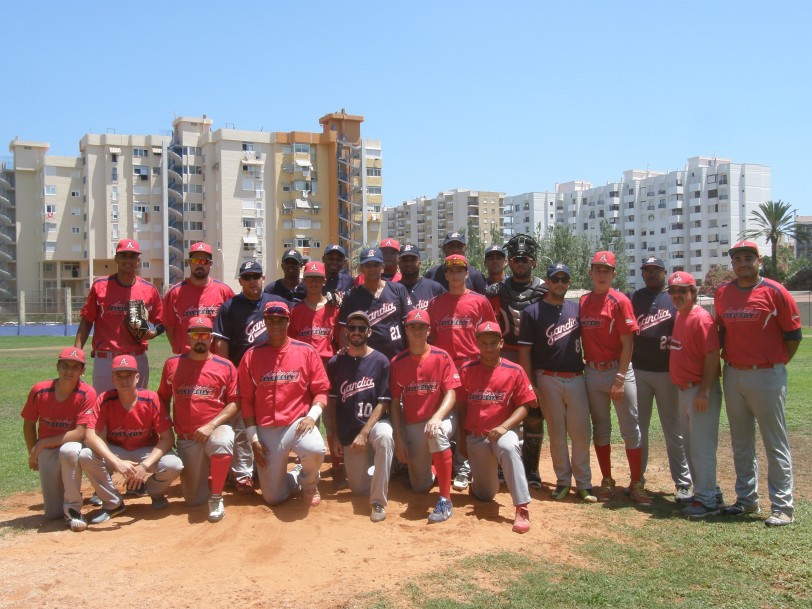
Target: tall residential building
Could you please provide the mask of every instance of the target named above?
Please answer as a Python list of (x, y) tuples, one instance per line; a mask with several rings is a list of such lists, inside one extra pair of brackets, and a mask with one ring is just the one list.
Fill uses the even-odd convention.
[(153, 135), (85, 134), (80, 142), (80, 157), (47, 156), (48, 144), (15, 140), (9, 145), (15, 161), (0, 173), (0, 288), (13, 294), (22, 289), (36, 302), (61, 297), (62, 288), (70, 287), (75, 298), (84, 298), (93, 278), (113, 272), (116, 241), (125, 237), (137, 239), (143, 252), (141, 275), (163, 290), (184, 277), (189, 245), (199, 240), (209, 243), (215, 251), (213, 275), (238, 289), (236, 277), (239, 266), (247, 259), (261, 261), (270, 280), (280, 274), (280, 258), (285, 249), (296, 248), (306, 257), (320, 257), (324, 246), (335, 241), (352, 251), (367, 242), (380, 241), (382, 188), (382, 159), (380, 142), (360, 138), (362, 117), (341, 111), (321, 117), (322, 132), (271, 132), (213, 128), (209, 117), (176, 117), (171, 136)]
[(809, 240), (805, 241), (801, 240), (794, 240), (796, 257), (801, 258), (812, 259), (812, 216), (796, 216), (795, 221), (796, 229), (799, 234), (805, 234), (809, 236)]
[(514, 234), (525, 234), (533, 236), (539, 235), (543, 236), (555, 222), (555, 212), (556, 192), (530, 192), (518, 195), (504, 197), (504, 238), (507, 242)]

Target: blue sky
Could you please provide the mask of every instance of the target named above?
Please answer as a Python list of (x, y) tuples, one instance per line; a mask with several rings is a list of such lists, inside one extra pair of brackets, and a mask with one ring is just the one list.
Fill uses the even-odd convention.
[(77, 155), (80, 137), (89, 132), (156, 133), (170, 129), (174, 115), (209, 115), (217, 128), (229, 123), (244, 129), (319, 131), (318, 117), (341, 108), (365, 116), (363, 136), (383, 141), (385, 203), (389, 204), (457, 187), (518, 193), (554, 189), (556, 181), (587, 180), (596, 185), (619, 179), (625, 169), (678, 170), (690, 156), (711, 155), (772, 166), (772, 198), (790, 201), (801, 214), (812, 214), (809, 183), (812, 133), (809, 115), (812, 2), (681, 2), (357, 1), (261, 2), (41, 2), (2, 1), (3, 80), (5, 92), (0, 101), (0, 153), (12, 138), (50, 142), (52, 155)]

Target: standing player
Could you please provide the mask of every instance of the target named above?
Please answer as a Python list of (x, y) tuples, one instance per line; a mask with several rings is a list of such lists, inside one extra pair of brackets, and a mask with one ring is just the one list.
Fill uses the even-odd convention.
[(93, 408), (96, 398), (96, 391), (82, 380), (86, 362), (85, 354), (80, 348), (68, 347), (60, 352), (56, 366), (58, 377), (53, 380), (43, 381), (33, 386), (21, 414), (24, 420), (23, 429), (30, 469), (39, 473), (44, 505), (45, 517), (52, 520), (64, 515), (67, 526), (75, 532), (84, 531), (88, 524), (82, 515), (81, 472), (78, 459), (85, 433), (86, 423), (84, 413)]
[(610, 286), (616, 274), (616, 257), (611, 251), (598, 251), (592, 259), (589, 274), (593, 282), (593, 290), (580, 298), (580, 318), (582, 342), (586, 364), (586, 384), (592, 421), (595, 451), (602, 474), (602, 483), (595, 493), (600, 501), (608, 501), (612, 497), (616, 483), (612, 476), (611, 455), (611, 422), (610, 403), (614, 403), (622, 438), (625, 444), (631, 479), (630, 496), (637, 505), (647, 506), (653, 504), (642, 484), (642, 459), (641, 436), (637, 416), (637, 402), (634, 372), (631, 366), (634, 334), (638, 329), (629, 298)]
[(367, 345), (370, 329), (369, 319), (365, 313), (358, 311), (349, 314), (344, 330), (347, 334), (349, 345), (346, 353), (335, 355), (327, 365), (330, 390), (324, 421), (328, 437), (332, 441), (331, 453), (344, 457), (347, 479), (351, 492), (356, 495), (369, 495), (371, 507), (370, 519), (374, 522), (385, 520), (390, 471), (393, 457), (393, 433), (391, 424), (385, 417), (391, 400), (389, 386), (389, 362), (387, 358)]
[[(339, 317), (339, 325), (345, 325), (347, 316), (350, 312), (364, 311), (371, 321), (372, 333), (368, 341), (369, 346), (382, 353), (390, 359), (405, 348), (405, 341), (403, 321), (413, 306), (405, 287), (398, 282), (387, 282), (382, 279), (383, 261), (381, 250), (376, 248), (369, 248), (361, 251), (360, 260), (364, 282), (354, 288), (345, 296)], [(346, 345), (346, 335), (339, 338)]]
[[(291, 311), (286, 304), (273, 302), (266, 305), (264, 314), (268, 337), (267, 344), (251, 349), (244, 355), (238, 370), (240, 396), (243, 416), (259, 473), (262, 496), (266, 503), (273, 505), (283, 502), (293, 493), (302, 491), (305, 499), (312, 506), (318, 506), (321, 500), (317, 487), (320, 467), (324, 459), (325, 447), (321, 435), (315, 425), (326, 403), (329, 382), (318, 354), (310, 345), (291, 339), (286, 335)], [(287, 472), (288, 457), (293, 450), (302, 464)]]
[[(442, 248), (444, 258), (453, 255), (465, 255), (467, 247), (465, 235), (458, 232), (447, 232)], [(486, 286), (484, 276), (476, 268), (472, 268), (466, 281), (466, 287), (480, 294), (484, 295)], [(445, 276), (445, 269), (444, 264), (439, 264), (429, 269), (425, 274), (426, 277), (435, 281), (448, 290), (448, 282)]]
[(676, 316), (676, 310), (667, 292), (665, 263), (656, 257), (650, 257), (642, 263), (641, 270), (645, 287), (635, 292), (630, 299), (639, 329), (634, 338), (632, 361), (637, 389), (638, 417), (642, 441), (642, 480), (645, 484), (649, 447), (649, 428), (655, 399), (665, 441), (671, 476), (676, 488), (675, 500), (685, 504), (692, 501), (691, 478), (684, 448), (677, 386), (672, 383), (669, 373), (669, 341)]
[(382, 253), (383, 265), (382, 278), (386, 281), (394, 281), (396, 282), (401, 280), (401, 274), (398, 269), (398, 257), (400, 250), (400, 243), (395, 239), (387, 238), (381, 242), (380, 247)]
[(716, 320), (720, 327), (725, 363), (723, 381), (726, 411), (729, 421), (736, 477), (736, 503), (721, 510), (722, 514), (735, 516), (759, 511), (757, 467), (755, 447), (755, 427), (758, 423), (768, 462), (768, 490), (771, 502), (771, 515), (764, 521), (767, 526), (783, 526), (794, 522), (792, 465), (785, 420), (785, 406), (787, 386), (786, 366), (797, 351), (801, 339), (800, 316), (795, 301), (780, 283), (758, 276), (761, 260), (756, 243), (742, 240), (729, 250), (736, 279), (719, 287), (714, 298)]
[(485, 249), (484, 256), (484, 263), (488, 273), (486, 280), (486, 285), (489, 286), (493, 284), (503, 282), (506, 278), (505, 267), (506, 269), (506, 252), (499, 246), (494, 244)]
[(447, 291), (443, 286), (432, 280), (420, 276), (420, 265), (421, 255), (419, 250), (415, 245), (408, 243), (402, 246), (398, 260), (401, 276), (399, 282), (405, 286), (415, 309), (426, 310), (431, 299)]
[(164, 324), (169, 342), (175, 354), (187, 353), (191, 348), (186, 336), (189, 322), (201, 316), (205, 316), (214, 320), (221, 305), (235, 294), (227, 284), (210, 278), (210, 271), (213, 260), (211, 246), (202, 242), (190, 246), (189, 257), (190, 276), (169, 289), (165, 296), (163, 305), (164, 315)]
[(301, 266), (305, 263), (302, 256), (296, 249), (289, 249), (282, 255), (281, 266), (283, 273), (282, 277), (270, 283), (264, 288), (264, 292), (268, 294), (279, 296), (286, 300), (290, 305), (304, 298), (305, 291), (300, 279)]
[[(147, 388), (149, 376), (149, 365), (146, 353), (148, 347), (146, 342), (163, 333), (161, 298), (155, 286), (136, 275), (141, 253), (137, 242), (130, 239), (123, 239), (118, 242), (114, 259), (117, 265), (117, 273), (95, 280), (81, 311), (81, 316), (74, 342), (74, 347), (83, 348), (93, 328), (92, 355), (95, 360), (93, 371), (93, 385), (98, 394), (113, 388), (111, 362), (118, 355), (126, 354), (134, 357), (139, 369), (139, 388)], [(140, 336), (138, 328), (128, 323), (128, 303), (135, 300), (143, 301), (154, 328)]]
[(322, 260), (325, 266), (326, 278), (324, 289), (325, 296), (337, 306), (340, 306), (343, 295), (352, 287), (353, 283), (352, 277), (345, 271), (346, 253), (343, 247), (337, 244), (331, 244), (325, 248)]
[(710, 314), (697, 303), (697, 290), (694, 278), (688, 273), (681, 271), (672, 274), (668, 281), (669, 293), (677, 312), (671, 340), (670, 376), (679, 391), (679, 402), (685, 446), (692, 479), (694, 483), (694, 498), (692, 504), (683, 509), (683, 514), (690, 518), (698, 518), (718, 514), (722, 503), (720, 490), (717, 483), (717, 455), (719, 424), (722, 398), (719, 378), (720, 370), (718, 330)]
[(162, 510), (170, 505), (165, 495), (171, 484), (181, 473), (184, 464), (172, 451), (174, 436), (168, 412), (163, 411), (156, 392), (138, 388), (138, 369), (133, 356), (123, 355), (113, 359), (112, 370), (114, 389), (100, 395), (89, 419), (85, 439), (86, 447), (80, 452), (79, 459), (81, 466), (103, 503), (103, 509), (89, 522), (100, 524), (125, 511), (125, 505), (111, 478), (111, 473), (116, 472), (124, 477), (128, 488), (135, 488), (143, 484), (151, 498), (153, 509)]
[(199, 317), (188, 322), (188, 341), (191, 349), (183, 355), (169, 358), (164, 366), (158, 393), (165, 412), (169, 412), (171, 402), (178, 452), (184, 466), (181, 476), (182, 490), (185, 502), (190, 506), (202, 505), (208, 500), (209, 522), (217, 522), (223, 519), (225, 513), (222, 495), (232, 458), (235, 431), (226, 423), (240, 410), (237, 386), (237, 372), (232, 363), (226, 359), (212, 355), (210, 351), (212, 322), (209, 317)]
[[(547, 269), (548, 291), (544, 299), (522, 310), (519, 340), (520, 350), (519, 354), (520, 364), (534, 384), (544, 418), (547, 422), (552, 462), (557, 481), (551, 497), (556, 500), (562, 500), (568, 495), (574, 474), (578, 496), (585, 502), (593, 503), (598, 500), (593, 494), (589, 451), (591, 430), (589, 405), (583, 373), (578, 304), (564, 299), (571, 284), (570, 268), (566, 264), (556, 263)], [(572, 445), (572, 459), (569, 454), (567, 439), (569, 435)]]
[(515, 509), (513, 532), (524, 533), (530, 529), (528, 506), (531, 500), (522, 462), (518, 436), (514, 429), (527, 415), (528, 409), (536, 406), (536, 396), (524, 370), (518, 365), (500, 358), (503, 342), (500, 328), (496, 322), (481, 323), (476, 331), (481, 357), (465, 365), (460, 371), (461, 386), (457, 403), (465, 433), (460, 434), (464, 450), (470, 461), (473, 479), (471, 490), (473, 495), (483, 501), (491, 501), (499, 490), (498, 467), (502, 469)]
[(440, 496), (433, 513), (429, 515), (429, 522), (443, 522), (452, 516), (453, 507), (450, 497), (452, 466), (451, 439), (458, 427), (457, 420), (453, 413), (456, 397), (456, 389), (460, 386), (459, 375), (448, 353), (427, 343), (430, 325), (429, 315), (424, 311), (417, 309), (410, 312), (405, 322), (409, 348), (393, 358), (391, 365), (392, 420), (395, 436), (395, 447), (398, 460), (407, 464), (412, 490), (418, 493), (425, 493), (431, 488), (436, 473)]

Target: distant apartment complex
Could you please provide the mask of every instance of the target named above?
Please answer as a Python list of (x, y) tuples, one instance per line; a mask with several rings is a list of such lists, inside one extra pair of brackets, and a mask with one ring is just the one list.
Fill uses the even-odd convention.
[(172, 136), (154, 135), (87, 134), (81, 140), (79, 157), (47, 156), (48, 144), (15, 140), (9, 145), (14, 159), (0, 170), (0, 288), (5, 299), (22, 289), (45, 300), (58, 299), (66, 286), (77, 296), (85, 295), (93, 278), (112, 272), (115, 243), (124, 236), (138, 240), (143, 252), (141, 275), (163, 289), (183, 278), (189, 244), (202, 240), (216, 250), (213, 275), (237, 287), (236, 277), (239, 266), (248, 259), (261, 262), (270, 277), (276, 276), (283, 250), (296, 247), (305, 257), (320, 257), (323, 246), (336, 241), (350, 251), (380, 238), (382, 195), (382, 159), (380, 142), (361, 138), (362, 117), (341, 111), (321, 117), (322, 132), (271, 132), (238, 130), (231, 128), (212, 129), (212, 118), (178, 117), (173, 123)]
[[(812, 239), (806, 241), (800, 240), (793, 240), (795, 248), (795, 253), (796, 257), (801, 258), (812, 259)], [(801, 234), (805, 234), (812, 237), (812, 216), (796, 216), (795, 223), (797, 232)]]

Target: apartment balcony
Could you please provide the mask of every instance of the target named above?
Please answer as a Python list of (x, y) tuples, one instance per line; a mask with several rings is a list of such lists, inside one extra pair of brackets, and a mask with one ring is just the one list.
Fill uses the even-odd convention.
[(0, 205), (1, 203), (3, 207), (9, 208), (13, 207), (13, 205), (9, 198), (8, 198), (4, 195), (0, 193)]
[(689, 220), (692, 221), (701, 221), (703, 216), (702, 212), (698, 212), (692, 212), (689, 216)]
[(5, 213), (1, 211), (0, 212), (0, 223), (7, 226), (15, 226), (15, 221), (9, 216)]
[(684, 202), (683, 200), (668, 200), (667, 205), (668, 209), (683, 209), (684, 205), (683, 206)]
[(14, 280), (14, 278), (12, 274), (7, 269), (1, 268), (0, 269), (0, 280), (10, 281)]
[(170, 218), (175, 220), (179, 222), (183, 222), (183, 215), (181, 210), (175, 207), (170, 205), (168, 207), (168, 211)]
[(705, 230), (704, 228), (700, 226), (701, 227), (691, 227), (689, 230), (689, 235), (693, 237), (696, 236), (701, 236), (704, 234)]
[(6, 252), (6, 248), (0, 248), (0, 261), (7, 262), (13, 262), (15, 259), (13, 255), (7, 251)]
[(170, 236), (175, 238), (182, 242), (183, 238), (182, 224), (175, 223), (170, 221), (168, 225), (168, 233)]
[(693, 265), (701, 265), (703, 262), (703, 257), (701, 256), (692, 256), (690, 259), (690, 264)]
[(182, 152), (181, 146), (173, 146), (167, 147), (167, 151), (169, 159), (171, 163), (180, 165), (182, 163), (181, 150)]
[(12, 187), (9, 181), (4, 177), (4, 173), (0, 169), (0, 188), (5, 189), (11, 190), (13, 188)]
[(14, 244), (15, 240), (14, 236), (5, 230), (0, 230), (0, 242), (7, 245)]
[(667, 187), (666, 192), (666, 194), (670, 195), (673, 194), (683, 194), (685, 188), (681, 185), (677, 185), (679, 186), (671, 186)]
[(173, 163), (173, 164), (169, 166), (168, 171), (170, 177), (176, 180), (181, 183), (183, 182), (182, 167), (180, 164)]
[(608, 210), (606, 213), (606, 218), (618, 218), (620, 214), (619, 210)]
[(669, 221), (678, 223), (684, 221), (684, 215), (680, 213), (681, 214), (673, 215), (669, 216)]

